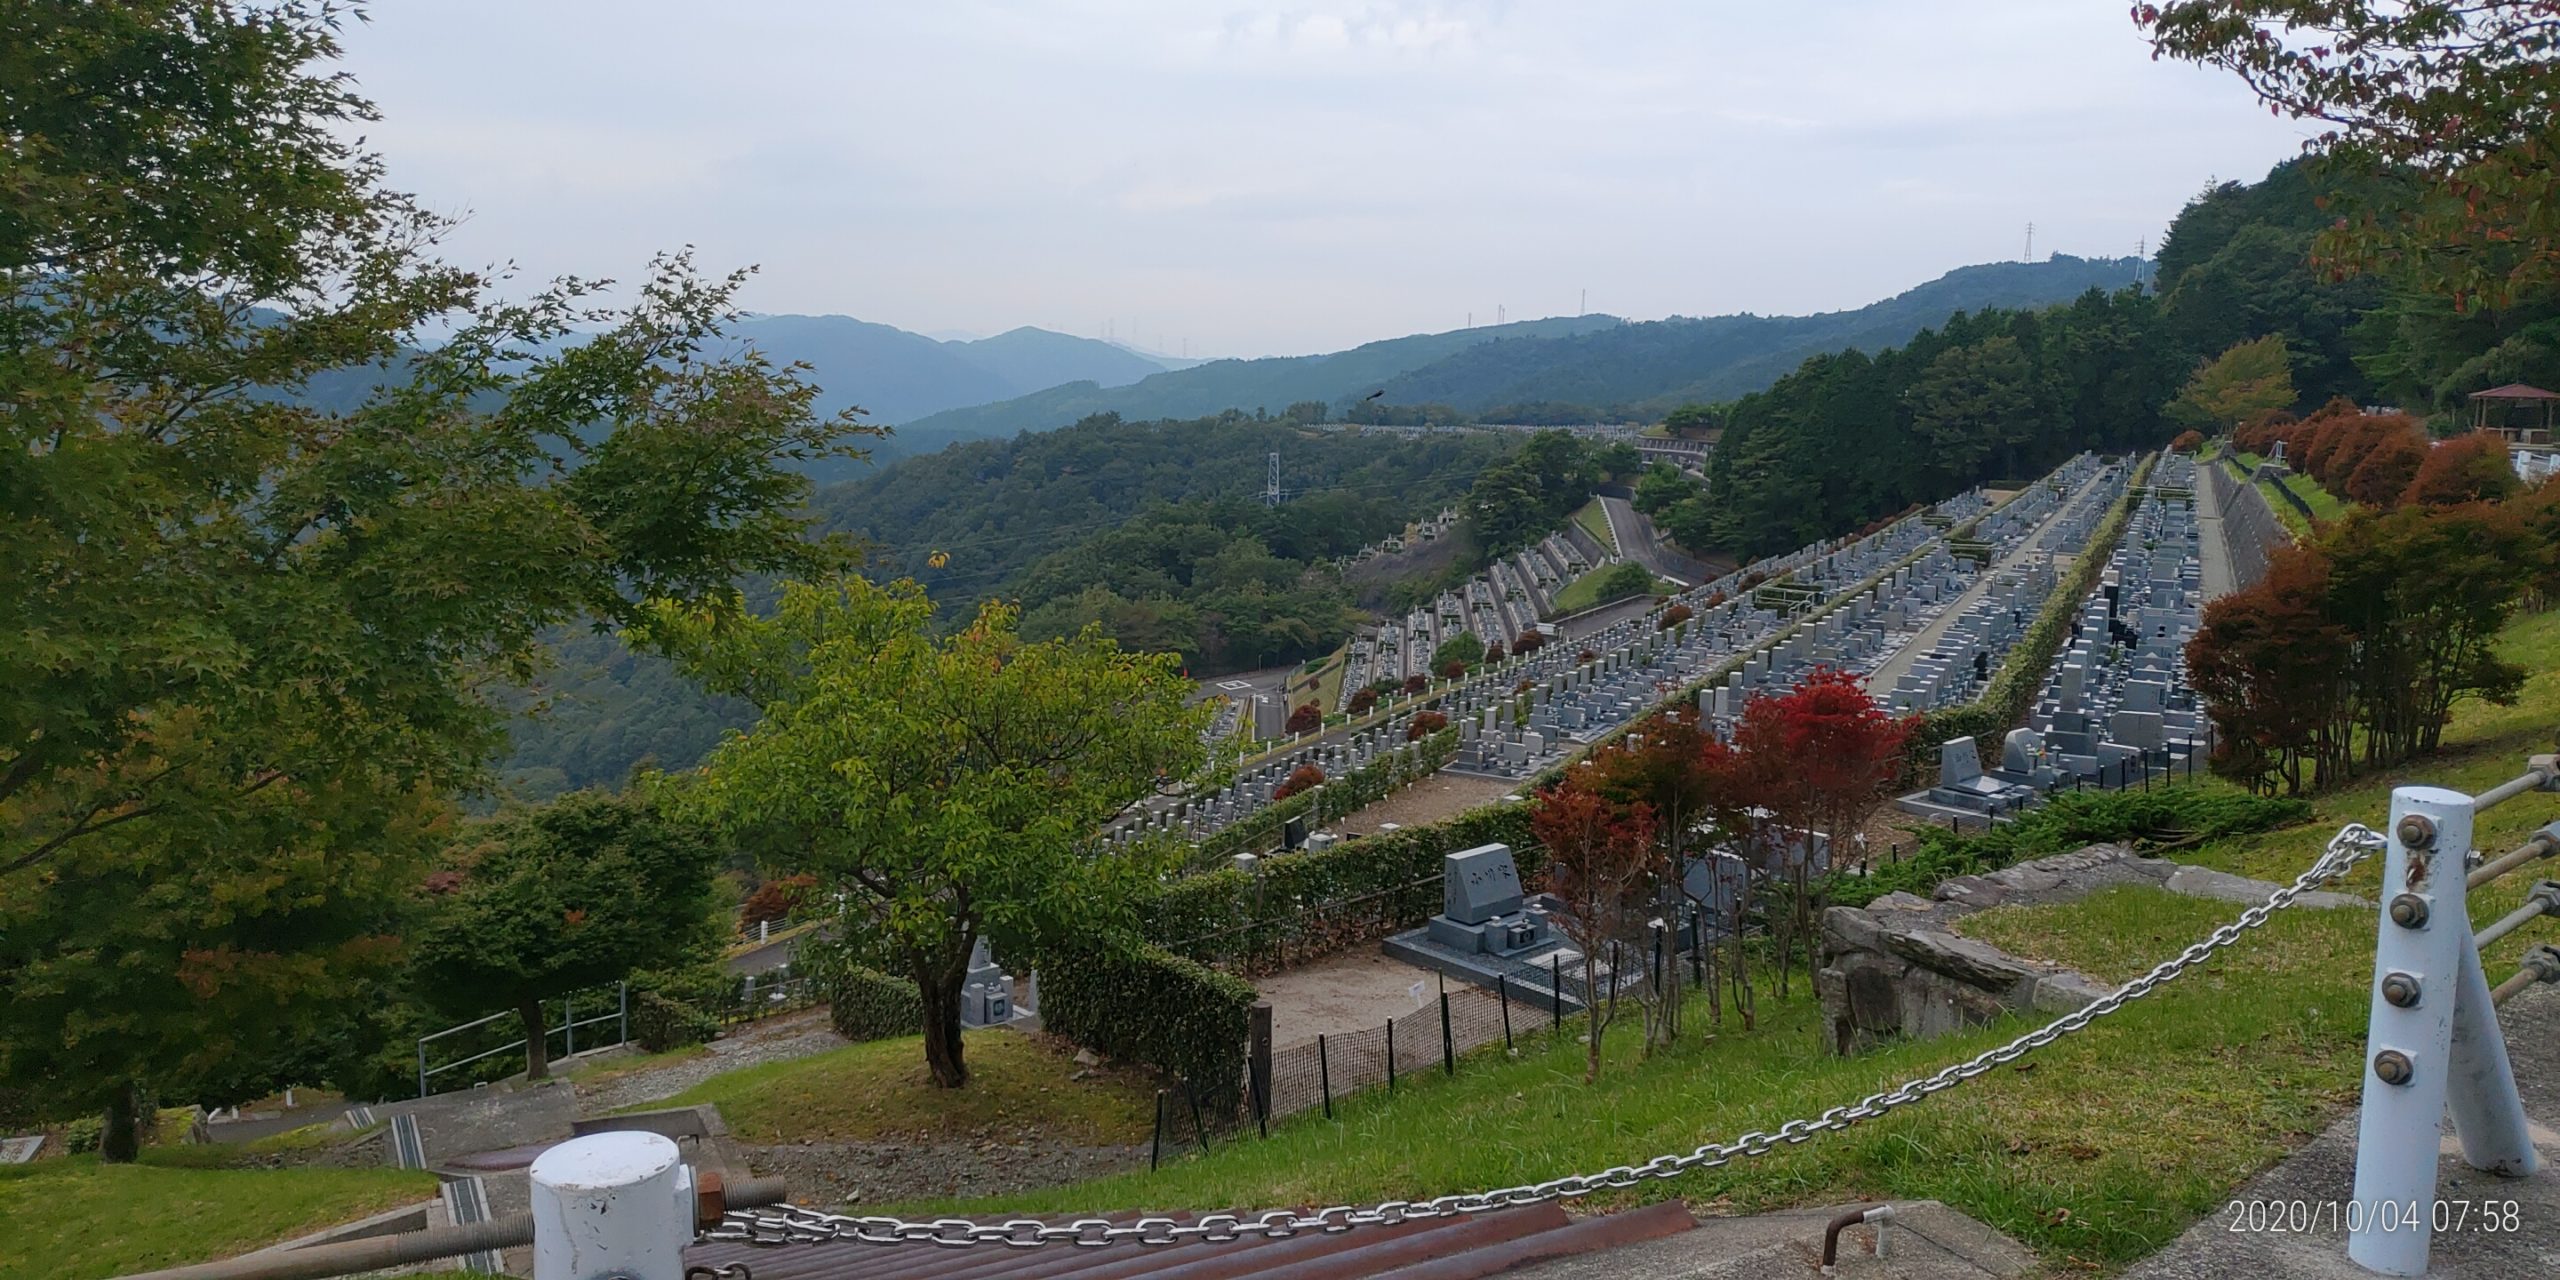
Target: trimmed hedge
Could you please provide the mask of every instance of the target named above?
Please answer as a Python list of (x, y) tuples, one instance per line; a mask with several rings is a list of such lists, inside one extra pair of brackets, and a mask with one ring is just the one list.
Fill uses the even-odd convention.
[(642, 990), (631, 997), (630, 1014), (632, 1037), (646, 1051), (657, 1052), (705, 1042), (717, 1037), (720, 1028), (717, 1018), (699, 1008), (652, 990)]
[(1184, 1081), (1206, 1111), (1225, 1118), (1234, 1114), (1241, 1100), (1251, 1013), (1258, 996), (1250, 983), (1153, 946), (1093, 946), (1052, 951), (1040, 967), (1042, 1027), (1115, 1059), (1144, 1065)]
[(1209, 869), (1227, 866), (1236, 852), (1263, 852), (1279, 844), (1286, 820), (1304, 814), (1317, 825), (1342, 818), (1436, 772), (1456, 755), (1457, 730), (1445, 729), (1421, 740), (1418, 750), (1390, 754), (1339, 778), (1328, 779), (1321, 787), (1273, 803), (1199, 842), (1191, 859), (1194, 867)]
[(832, 1029), (849, 1040), (865, 1041), (919, 1033), (923, 1027), (923, 1001), (915, 982), (854, 963), (827, 974), (823, 982), (828, 994)]
[[(1389, 929), (1420, 923), (1443, 906), (1438, 877), (1445, 854), (1488, 843), (1511, 845), (1524, 883), (1533, 882), (1544, 855), (1529, 827), (1527, 805), (1500, 804), (1469, 810), (1438, 823), (1354, 839), (1320, 851), (1302, 851), (1264, 859), (1254, 876), (1231, 867), (1185, 876), (1163, 885), (1138, 904), (1141, 933), (1156, 945), (1200, 963), (1267, 967), (1326, 954)], [(1043, 969), (1045, 1002), (1049, 972)]]

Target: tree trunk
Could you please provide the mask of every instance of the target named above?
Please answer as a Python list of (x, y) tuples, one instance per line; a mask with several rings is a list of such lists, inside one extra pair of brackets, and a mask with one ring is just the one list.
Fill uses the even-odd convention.
[(547, 1030), (540, 998), (525, 999), (520, 1005), (519, 1015), (524, 1027), (527, 1065), (525, 1078), (529, 1081), (540, 1081), (548, 1078)]
[(964, 1060), (960, 1010), (962, 991), (966, 974), (965, 965), (955, 972), (927, 972), (918, 974), (919, 990), (923, 997), (924, 1035), (927, 1065), (935, 1086), (955, 1089), (965, 1085), (969, 1078)]
[(135, 1161), (142, 1141), (144, 1121), (140, 1086), (136, 1082), (125, 1081), (111, 1086), (104, 1112), (98, 1150), (100, 1159), (103, 1163), (129, 1163)]
[[(1605, 1021), (1596, 978), (1596, 958), (1586, 954), (1584, 959), (1587, 1011), (1589, 1026), (1586, 1073), (1586, 1084), (1595, 1083), (1600, 1072)], [(1613, 993), (1616, 976), (1613, 971)]]

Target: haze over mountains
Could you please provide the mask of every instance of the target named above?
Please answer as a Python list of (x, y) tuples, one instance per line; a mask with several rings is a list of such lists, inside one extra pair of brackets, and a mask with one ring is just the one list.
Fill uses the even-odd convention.
[[(2043, 261), (1965, 266), (1889, 299), (1854, 310), (1799, 317), (1740, 315), (1630, 323), (1608, 315), (1545, 319), (1384, 340), (1324, 355), (1213, 361), (1113, 384), (1094, 378), (906, 419), (876, 414), (901, 428), (886, 456), (933, 451), (952, 442), (1061, 427), (1093, 413), (1116, 412), (1131, 420), (1201, 417), (1229, 409), (1278, 411), (1296, 401), (1319, 400), (1341, 408), (1377, 390), (1389, 404), (1444, 403), (1470, 412), (1541, 401), (1561, 401), (1650, 417), (1687, 400), (1718, 401), (1763, 388), (1813, 353), (1894, 345), (1960, 311), (1996, 306), (2034, 307), (2067, 301), (2094, 287), (2111, 291), (2133, 283), (2143, 265), (2137, 258), (2087, 259), (2058, 255)], [(815, 359), (822, 385), (832, 371)]]

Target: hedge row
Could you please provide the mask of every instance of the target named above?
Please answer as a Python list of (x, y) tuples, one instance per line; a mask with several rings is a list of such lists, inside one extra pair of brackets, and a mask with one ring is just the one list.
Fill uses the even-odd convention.
[(2005, 656), (2001, 667), (1974, 702), (1923, 713), (1905, 745), (1901, 785), (1920, 786), (1936, 780), (1941, 745), (1950, 739), (1971, 736), (1985, 751), (1996, 750), (1998, 740), (2028, 715), (2041, 689), (2047, 669), (2061, 648), (2086, 596), (2094, 589), (2130, 519), (2134, 504), (2155, 460), (2148, 455), (2139, 462), (2126, 487), (2095, 530), (2048, 601)]
[(720, 1029), (719, 1020), (698, 1007), (653, 990), (642, 990), (630, 997), (629, 1013), (631, 1037), (646, 1051), (657, 1052), (703, 1043), (716, 1037)]
[(1306, 814), (1314, 825), (1330, 822), (1349, 815), (1436, 771), (1455, 756), (1458, 734), (1453, 726), (1425, 738), (1414, 752), (1392, 753), (1339, 778), (1330, 778), (1319, 788), (1266, 806), (1200, 842), (1191, 860), (1196, 868), (1227, 866), (1236, 852), (1265, 852), (1279, 843), (1287, 820)]
[(1240, 1101), (1251, 1013), (1258, 996), (1251, 984), (1155, 946), (1097, 946), (1051, 952), (1041, 966), (1040, 1015), (1044, 1029), (1118, 1060), (1144, 1065), (1184, 1081), (1207, 1111), (1223, 1118), (1234, 1114)]
[(889, 975), (863, 965), (845, 965), (826, 975), (831, 1027), (848, 1040), (865, 1041), (919, 1033), (923, 1026), (923, 1004), (914, 981)]

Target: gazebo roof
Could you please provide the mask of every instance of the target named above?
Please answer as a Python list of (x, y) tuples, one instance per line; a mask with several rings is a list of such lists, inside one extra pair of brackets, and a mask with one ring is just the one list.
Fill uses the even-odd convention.
[(2518, 401), (2560, 400), (2560, 394), (2520, 383), (2515, 383), (2471, 393), (2469, 399), (2478, 400)]

